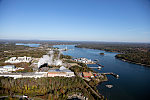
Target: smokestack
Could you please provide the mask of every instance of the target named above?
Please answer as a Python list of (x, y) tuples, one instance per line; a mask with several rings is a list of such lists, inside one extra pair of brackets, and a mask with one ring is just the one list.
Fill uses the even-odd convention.
[(59, 49), (59, 53), (55, 60), (53, 60), (54, 55), (54, 51), (49, 51), (47, 55), (43, 55), (42, 59), (41, 57), (38, 63), (38, 68), (42, 65), (46, 63), (49, 65), (54, 65), (59, 66), (57, 65), (62, 65), (62, 61), (58, 58), (60, 58), (61, 51)]

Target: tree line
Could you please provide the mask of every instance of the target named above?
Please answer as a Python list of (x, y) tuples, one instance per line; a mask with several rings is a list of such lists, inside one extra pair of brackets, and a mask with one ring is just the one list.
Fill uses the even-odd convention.
[(92, 97), (92, 92), (90, 92), (90, 90), (83, 82), (79, 77), (73, 77), (69, 78), (63, 77), (57, 77), (37, 78), (38, 79), (32, 78), (21, 78), (17, 79), (9, 78), (0, 77), (0, 94), (6, 94), (11, 96), (15, 94), (29, 95), (27, 96), (32, 97), (40, 97), (44, 99), (55, 100), (65, 100), (67, 99), (69, 95), (71, 95), (75, 93), (81, 93), (85, 96), (89, 98), (89, 100), (95, 100), (94, 98), (94, 94)]

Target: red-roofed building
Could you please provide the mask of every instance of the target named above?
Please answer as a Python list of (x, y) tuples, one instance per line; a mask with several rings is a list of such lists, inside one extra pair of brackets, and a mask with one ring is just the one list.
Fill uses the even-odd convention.
[(92, 77), (90, 78), (94, 77), (92, 73), (90, 72), (83, 72), (83, 76), (86, 77)]

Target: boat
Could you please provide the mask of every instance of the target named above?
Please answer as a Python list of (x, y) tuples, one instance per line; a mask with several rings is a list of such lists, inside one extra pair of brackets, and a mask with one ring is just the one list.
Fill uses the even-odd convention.
[(100, 60), (97, 59), (93, 60), (98, 62)]
[(98, 69), (101, 69), (103, 67), (99, 66), (98, 65)]
[(108, 88), (112, 88), (114, 86), (112, 85), (104, 85)]

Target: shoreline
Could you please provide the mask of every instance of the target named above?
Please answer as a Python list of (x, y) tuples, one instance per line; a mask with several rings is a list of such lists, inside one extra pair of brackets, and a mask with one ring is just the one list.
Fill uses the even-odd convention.
[[(116, 57), (116, 54), (115, 57), (116, 58), (125, 62), (131, 63), (134, 64), (143, 66), (148, 67), (150, 67), (150, 65), (143, 64), (141, 63), (133, 62), (129, 60), (124, 59)], [(85, 49), (89, 49), (100, 50), (102, 49), (97, 49), (91, 48), (87, 48)], [(112, 53), (117, 53), (121, 54), (121, 53), (113, 51), (112, 52)], [(84, 48), (86, 47), (77, 47), (76, 45), (76, 48)], [(103, 50), (101, 51), (103, 51), (107, 52), (109, 52), (108, 51)], [(110, 53), (112, 51), (109, 51)]]
[(131, 63), (134, 64), (143, 66), (148, 67), (150, 67), (150, 65), (143, 64), (141, 63), (133, 62), (129, 60), (116, 57), (114, 57), (125, 62)]

